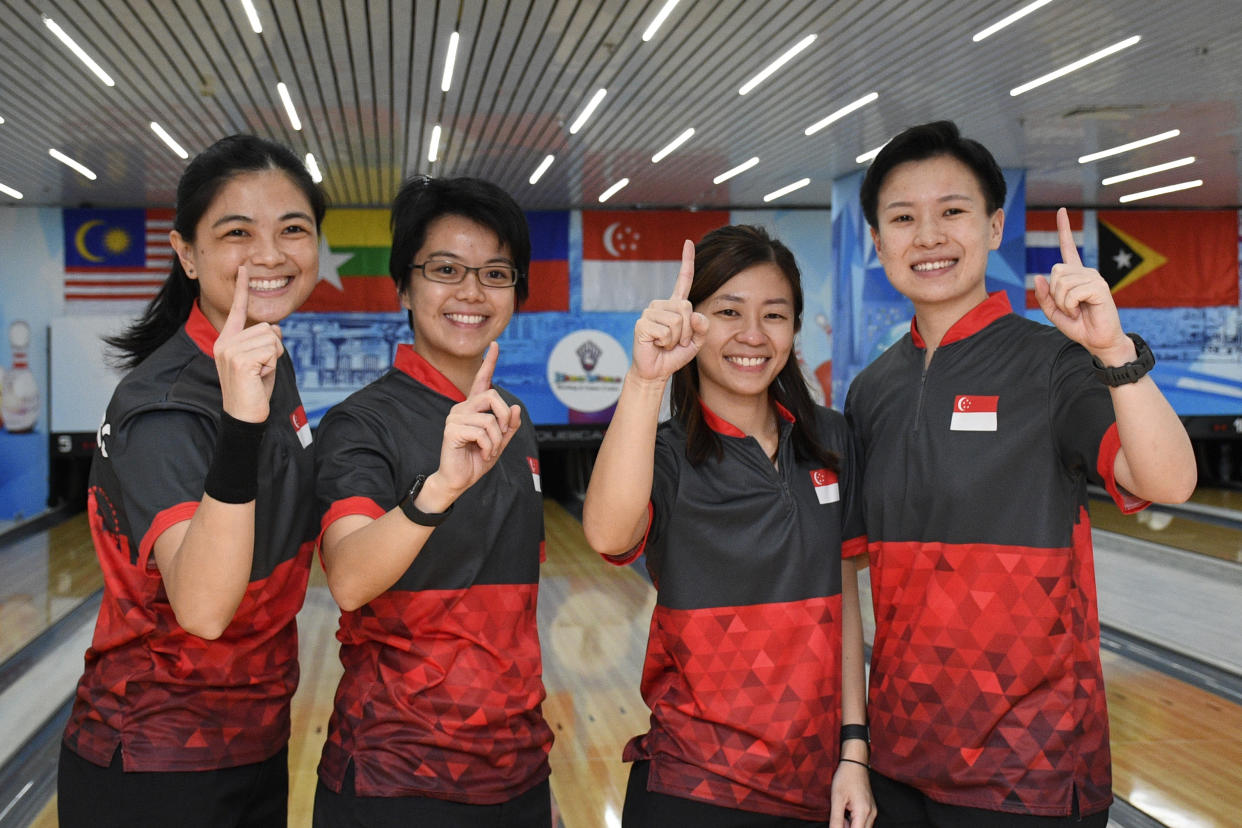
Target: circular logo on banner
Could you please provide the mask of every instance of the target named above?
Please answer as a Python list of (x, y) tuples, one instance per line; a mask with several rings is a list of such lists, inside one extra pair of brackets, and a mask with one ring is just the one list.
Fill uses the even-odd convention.
[(567, 334), (553, 348), (547, 362), (547, 381), (556, 398), (571, 410), (588, 413), (604, 410), (615, 404), (619, 397), (624, 376), (628, 367), (628, 358), (624, 349), (614, 337), (600, 330), (584, 329)]

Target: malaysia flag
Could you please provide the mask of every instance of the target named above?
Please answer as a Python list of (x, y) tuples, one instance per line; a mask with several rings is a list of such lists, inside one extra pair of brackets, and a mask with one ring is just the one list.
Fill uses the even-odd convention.
[(956, 395), (952, 415), (950, 429), (956, 431), (997, 431), (998, 396), (966, 395)]
[(65, 245), (65, 268), (64, 295), (67, 312), (99, 311), (116, 312), (139, 308), (154, 297), (169, 274), (173, 254), (168, 235), (173, 225), (174, 211), (166, 209), (98, 209), (82, 208), (62, 210)]
[(840, 501), (838, 477), (836, 473), (827, 469), (820, 469), (809, 472), (819, 505), (828, 504)]
[(584, 211), (582, 215), (582, 311), (641, 311), (654, 299), (666, 298), (671, 294), (679, 267), (683, 241), (687, 239), (696, 242), (709, 231), (729, 223), (730, 215), (727, 211)]

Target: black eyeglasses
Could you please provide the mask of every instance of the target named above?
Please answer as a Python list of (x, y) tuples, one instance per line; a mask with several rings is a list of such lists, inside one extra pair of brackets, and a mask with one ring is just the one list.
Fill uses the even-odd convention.
[(424, 277), (431, 281), (444, 284), (460, 284), (469, 272), (473, 272), (481, 285), (486, 288), (509, 288), (515, 285), (519, 276), (519, 270), (514, 266), (502, 264), (490, 264), (479, 267), (470, 267), (455, 261), (444, 259), (430, 259), (422, 264), (412, 264), (410, 269), (421, 269)]

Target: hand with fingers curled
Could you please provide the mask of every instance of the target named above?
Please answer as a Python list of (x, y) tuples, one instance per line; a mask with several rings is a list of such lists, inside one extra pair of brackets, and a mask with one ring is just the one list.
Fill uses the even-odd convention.
[(695, 247), (688, 239), (683, 246), (682, 261), (674, 290), (670, 298), (652, 301), (635, 324), (631, 373), (641, 379), (648, 381), (664, 381), (696, 357), (710, 322), (703, 314), (695, 312), (688, 298), (693, 278)]
[(279, 326), (265, 322), (246, 327), (249, 292), (249, 281), (246, 268), (242, 265), (238, 270), (232, 304), (224, 325), (218, 333), (213, 352), (220, 381), (224, 411), (238, 420), (255, 423), (265, 422), (269, 414), (269, 401), (273, 391), (278, 360), (285, 353)]
[(1039, 275), (1035, 276), (1035, 294), (1041, 308), (1049, 320), (1069, 338), (1082, 345), (1106, 365), (1120, 365), (1135, 359), (1134, 343), (1125, 335), (1109, 285), (1098, 271), (1084, 266), (1075, 245), (1067, 211), (1063, 207), (1056, 213), (1062, 262), (1054, 265), (1048, 278)]
[[(454, 501), (493, 467), (521, 426), (521, 406), (509, 405), (491, 385), (499, 349), (497, 343), (491, 342), (466, 400), (454, 406), (446, 419), (442, 441), (439, 468), (433, 476), (446, 495)], [(450, 503), (429, 504), (436, 511), (443, 511)]]

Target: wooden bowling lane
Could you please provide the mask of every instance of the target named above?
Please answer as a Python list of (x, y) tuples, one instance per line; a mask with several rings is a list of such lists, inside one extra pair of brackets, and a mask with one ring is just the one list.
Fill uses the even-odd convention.
[[(1173, 514), (1156, 504), (1136, 514), (1123, 515), (1112, 502), (1093, 498), (1089, 507), (1092, 527), (1233, 562), (1242, 562), (1242, 530)], [(1197, 492), (1191, 502), (1237, 510), (1242, 519), (1242, 500), (1234, 493), (1213, 489), (1203, 493)]]
[(1109, 708), (1114, 794), (1170, 828), (1225, 828), (1239, 825), (1242, 803), (1242, 707), (1118, 655), (1104, 651), (1102, 657)]
[(548, 560), (542, 568), (539, 607), (545, 685), (549, 695), (543, 709), (556, 738), (551, 757), (551, 787), (565, 828), (618, 828), (630, 766), (620, 759), (625, 742), (648, 728), (648, 711), (639, 693), (639, 681), (655, 594), (649, 583), (633, 568), (610, 566), (588, 548), (579, 522), (556, 502), (544, 501)]
[(19, 539), (0, 548), (0, 663), (11, 656), (102, 587), (102, 576), (96, 559), (85, 514), (79, 514), (48, 529)]

